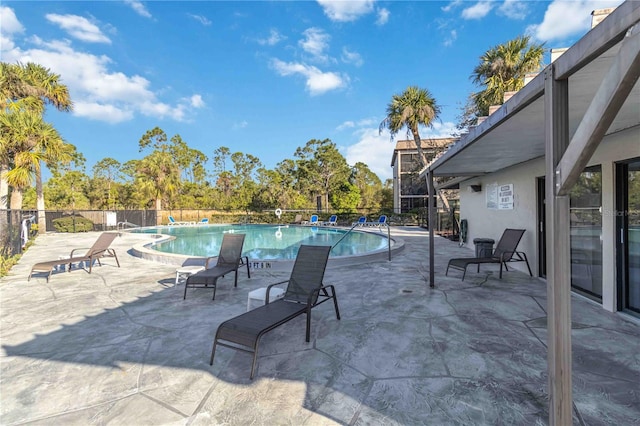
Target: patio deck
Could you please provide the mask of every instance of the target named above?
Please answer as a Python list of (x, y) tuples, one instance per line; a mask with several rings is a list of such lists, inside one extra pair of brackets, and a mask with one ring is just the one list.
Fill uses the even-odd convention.
[[(195, 290), (183, 301), (181, 287), (174, 289), (175, 267), (143, 260), (125, 253), (150, 235), (125, 234), (113, 243), (123, 267), (118, 268), (108, 259), (90, 275), (82, 271), (54, 274), (48, 284), (42, 276), (26, 281), (32, 263), (57, 257), (61, 248), (91, 245), (98, 233), (67, 235), (51, 234), (40, 236), (7, 277), (0, 279), (0, 421), (1, 425), (46, 424), (184, 425), (239, 424), (351, 425), (482, 424), (534, 425), (548, 423), (546, 327), (546, 283), (521, 272), (508, 272), (499, 281), (496, 266), (483, 266), (481, 275), (470, 269), (464, 282), (456, 271), (443, 276), (448, 258), (471, 255), (471, 251), (443, 238), (436, 238), (436, 289), (428, 288), (428, 237), (424, 229), (392, 227), (392, 234), (404, 240), (405, 250), (388, 260), (349, 266), (329, 266), (324, 282), (336, 285), (342, 320), (337, 321), (330, 303), (314, 308), (310, 343), (304, 342), (304, 315), (264, 336), (255, 380), (248, 380), (252, 356), (219, 347), (213, 367), (208, 364), (214, 332), (219, 323), (246, 310), (248, 292), (288, 277), (288, 271), (256, 269), (250, 279), (240, 273), (238, 288), (233, 288), (233, 275), (220, 279), (215, 302), (209, 290)], [(607, 312), (586, 298), (572, 296), (574, 424), (640, 425), (640, 325), (636, 320)]]

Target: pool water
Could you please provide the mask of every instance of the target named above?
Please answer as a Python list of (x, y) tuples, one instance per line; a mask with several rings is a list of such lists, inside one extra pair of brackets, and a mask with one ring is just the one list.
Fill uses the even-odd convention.
[(155, 244), (152, 248), (158, 252), (206, 257), (218, 255), (224, 233), (240, 233), (246, 235), (243, 250), (243, 256), (247, 256), (251, 259), (272, 260), (291, 260), (295, 259), (300, 245), (336, 245), (332, 250), (330, 256), (335, 257), (360, 255), (387, 248), (388, 242), (386, 235), (381, 232), (372, 233), (368, 232), (353, 231), (348, 233), (348, 230), (329, 227), (260, 225), (199, 225), (195, 226), (178, 226), (146, 228), (134, 232), (138, 232), (171, 235), (176, 238)]

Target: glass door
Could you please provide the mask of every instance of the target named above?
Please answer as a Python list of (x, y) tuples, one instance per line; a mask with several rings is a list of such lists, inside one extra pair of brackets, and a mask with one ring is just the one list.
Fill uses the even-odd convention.
[(618, 165), (617, 170), (617, 209), (616, 213), (618, 233), (618, 251), (617, 255), (618, 263), (618, 270), (619, 308), (640, 315), (640, 158)]
[(570, 194), (570, 233), (571, 255), (571, 278), (573, 290), (598, 301), (602, 301), (602, 210), (601, 205), (602, 179), (601, 166), (594, 166), (585, 169)]

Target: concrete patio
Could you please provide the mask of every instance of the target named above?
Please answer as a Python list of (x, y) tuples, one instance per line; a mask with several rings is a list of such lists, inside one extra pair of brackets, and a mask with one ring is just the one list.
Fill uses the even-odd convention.
[[(233, 288), (233, 275), (219, 281), (215, 302), (209, 290), (192, 290), (183, 301), (183, 287), (174, 288), (175, 266), (146, 261), (127, 254), (132, 246), (151, 239), (150, 235), (124, 234), (113, 242), (122, 267), (107, 259), (90, 274), (80, 270), (54, 274), (48, 284), (42, 275), (26, 281), (32, 264), (54, 258), (74, 247), (89, 247), (99, 233), (39, 236), (8, 276), (0, 279), (0, 425), (44, 424), (183, 425), (231, 424), (356, 425), (472, 425), (531, 425), (548, 423), (546, 325), (546, 283), (519, 271), (508, 272), (499, 281), (496, 267), (484, 267), (479, 275), (471, 267), (463, 283), (459, 271), (444, 275), (448, 258), (472, 255), (471, 251), (443, 238), (436, 238), (436, 289), (428, 288), (428, 232), (418, 228), (392, 227), (392, 235), (405, 241), (405, 248), (392, 259), (350, 266), (330, 266), (324, 281), (336, 286), (342, 319), (337, 321), (331, 304), (322, 304), (313, 311), (311, 343), (304, 342), (304, 315), (263, 337), (256, 379), (248, 380), (252, 356), (220, 347), (213, 366), (208, 365), (213, 336), (219, 323), (246, 310), (248, 291), (288, 278), (288, 271), (254, 269), (250, 280), (240, 272), (238, 288)], [(640, 425), (640, 322), (624, 315), (608, 313), (587, 298), (572, 296), (574, 425)]]

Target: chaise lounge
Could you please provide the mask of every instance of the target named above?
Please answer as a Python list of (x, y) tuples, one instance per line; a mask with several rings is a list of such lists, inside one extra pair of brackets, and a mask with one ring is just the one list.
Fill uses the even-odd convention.
[[(101, 267), (100, 259), (106, 257), (111, 257), (115, 258), (118, 267), (120, 267), (119, 262), (114, 249), (109, 248), (114, 239), (118, 236), (118, 233), (110, 232), (103, 232), (90, 248), (76, 248), (72, 250), (68, 256), (61, 256), (61, 259), (42, 262), (34, 264), (28, 277), (28, 282), (35, 272), (47, 273), (47, 283), (55, 267), (66, 265), (68, 271), (71, 272), (71, 266), (75, 263), (80, 264), (83, 262), (88, 262), (89, 268), (88, 272), (91, 273), (93, 264), (96, 260)], [(77, 251), (88, 250), (82, 255), (77, 254)]]
[[(213, 288), (213, 301), (215, 299), (217, 284), (217, 280), (229, 273), (235, 272), (235, 276), (234, 287), (237, 287), (238, 270), (241, 265), (246, 265), (247, 269), (248, 279), (250, 275), (248, 256), (243, 257), (242, 252), (245, 234), (224, 234), (219, 255), (216, 257), (210, 257), (205, 260), (205, 270), (201, 271), (189, 276), (185, 283), (185, 289), (183, 299), (186, 299), (187, 288)], [(211, 268), (210, 264), (216, 259), (215, 265)]]
[(499, 276), (502, 280), (503, 265), (508, 272), (507, 262), (526, 262), (527, 267), (530, 275), (533, 276), (525, 252), (515, 251), (525, 231), (522, 229), (505, 229), (502, 236), (493, 252), (491, 257), (479, 258), (458, 258), (450, 259), (445, 274), (448, 275), (449, 268), (456, 269), (463, 271), (462, 281), (464, 281), (466, 270), (469, 265), (477, 265), (477, 272), (480, 272), (480, 264), (500, 264), (500, 270)]
[[(257, 363), (259, 341), (264, 334), (280, 326), (306, 312), (306, 342), (310, 342), (311, 309), (328, 300), (333, 300), (337, 319), (340, 320), (340, 315), (334, 285), (323, 285), (323, 279), (331, 246), (319, 246), (301, 245), (289, 280), (273, 284), (267, 287), (265, 298), (265, 305), (256, 308), (224, 322), (218, 327), (214, 340), (210, 362), (213, 366), (215, 352), (218, 345), (253, 354), (253, 359), (250, 376), (253, 379)], [(269, 303), (269, 294), (273, 287), (287, 283), (284, 297)]]

